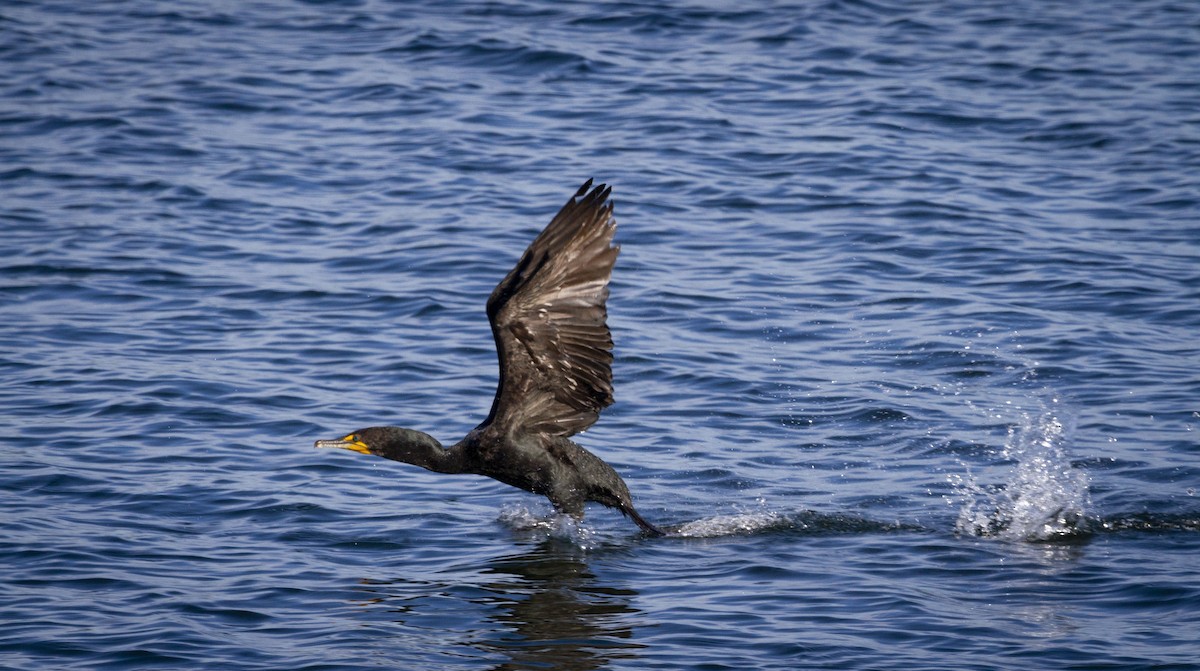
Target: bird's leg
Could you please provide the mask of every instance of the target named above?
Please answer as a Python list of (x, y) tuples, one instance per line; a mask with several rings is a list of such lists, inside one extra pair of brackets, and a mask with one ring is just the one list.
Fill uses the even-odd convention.
[(555, 497), (550, 500), (555, 508), (557, 513), (561, 515), (566, 515), (572, 518), (577, 525), (582, 525), (584, 517), (584, 504), (582, 500), (577, 500), (573, 498)]

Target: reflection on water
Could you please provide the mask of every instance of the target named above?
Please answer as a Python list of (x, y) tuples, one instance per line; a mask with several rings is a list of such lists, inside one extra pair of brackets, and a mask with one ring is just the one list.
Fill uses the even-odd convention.
[[(584, 561), (585, 553), (577, 547), (551, 538), (525, 553), (496, 559), (478, 572), (479, 582), (472, 586), (449, 585), (400, 579), (392, 581), (364, 580), (361, 586), (372, 594), (365, 605), (386, 605), (389, 619), (401, 626), (397, 633), (419, 637), (432, 626), (437, 628), (443, 645), (455, 635), (453, 621), (462, 615), (462, 598), (482, 611), (482, 622), (474, 618), (462, 625), (460, 645), (468, 645), (486, 653), (498, 653), (503, 660), (494, 669), (551, 669), (581, 671), (604, 668), (614, 661), (633, 659), (642, 646), (632, 642), (635, 610), (630, 604), (636, 594), (634, 590), (600, 583)], [(458, 614), (428, 612), (448, 606), (443, 596), (457, 590)]]
[(603, 668), (612, 660), (633, 658), (640, 646), (632, 643), (631, 615), (638, 613), (629, 603), (636, 593), (632, 590), (599, 584), (584, 562), (559, 544), (551, 542), (532, 553), (502, 559), (494, 562), (487, 572), (496, 578), (487, 588), (510, 598), (508, 605), (489, 620), (501, 625), (506, 634), (478, 643), (480, 647), (504, 652), (511, 660), (495, 668), (542, 668), (583, 670)]

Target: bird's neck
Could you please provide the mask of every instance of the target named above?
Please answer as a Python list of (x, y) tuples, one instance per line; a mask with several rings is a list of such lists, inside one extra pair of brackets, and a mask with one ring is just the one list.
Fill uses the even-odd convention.
[(463, 469), (461, 450), (444, 448), (435, 438), (422, 432), (406, 429), (399, 430), (379, 455), (390, 459), (407, 463), (440, 473), (461, 473)]
[(428, 452), (425, 461), (417, 465), (434, 472), (451, 474), (464, 472), (464, 467), (461, 450), (443, 448), (439, 445)]

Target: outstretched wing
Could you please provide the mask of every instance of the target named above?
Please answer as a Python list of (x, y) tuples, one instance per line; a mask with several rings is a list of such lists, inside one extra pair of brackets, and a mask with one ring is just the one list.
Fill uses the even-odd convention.
[(482, 426), (492, 423), (505, 429), (570, 436), (593, 425), (602, 409), (613, 403), (612, 372), (612, 337), (605, 320), (608, 285), (619, 248), (611, 244), (615, 233), (609, 188), (602, 184), (589, 191), (592, 181), (588, 179), (530, 245), (517, 264), (494, 289), (486, 306), (499, 356), (499, 383), (491, 411)]

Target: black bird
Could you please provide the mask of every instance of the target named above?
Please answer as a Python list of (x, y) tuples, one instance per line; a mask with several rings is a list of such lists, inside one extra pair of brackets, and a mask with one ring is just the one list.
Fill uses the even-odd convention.
[(339, 448), (413, 464), (435, 472), (484, 475), (525, 490), (547, 496), (557, 510), (581, 521), (585, 502), (592, 501), (619, 510), (646, 531), (659, 536), (665, 533), (641, 517), (634, 507), (626, 484), (610, 466), (569, 438), (593, 425), (602, 409), (613, 403), (611, 333), (606, 323), (608, 286), (619, 247), (612, 244), (616, 227), (609, 198), (611, 189), (603, 184), (592, 188), (588, 179), (538, 236), (488, 298), (487, 312), (499, 356), (499, 382), (489, 416), (448, 450), (433, 437), (420, 431), (390, 426), (364, 428), (335, 440), (316, 440), (316, 446)]

